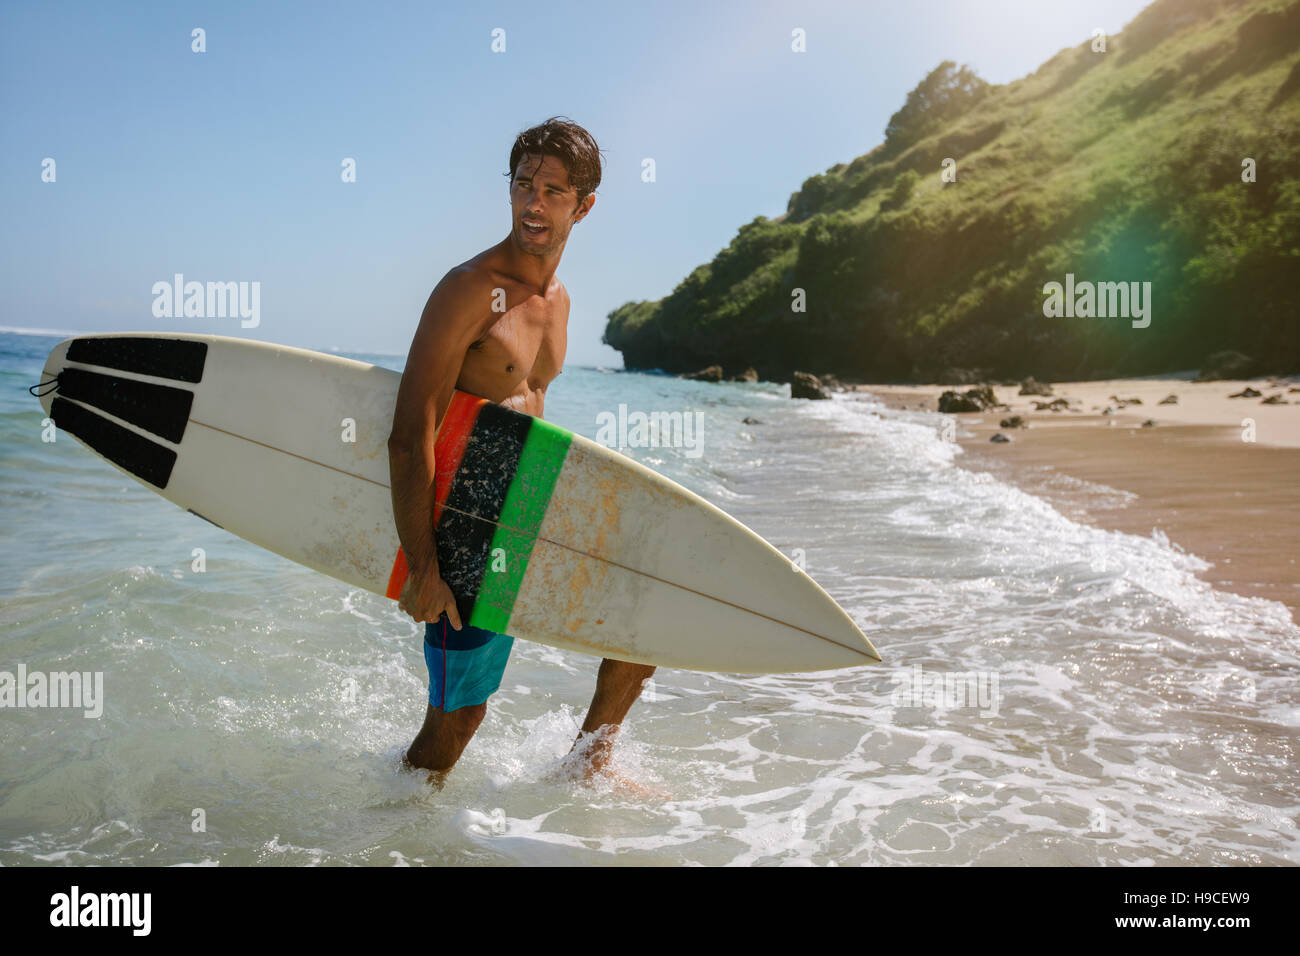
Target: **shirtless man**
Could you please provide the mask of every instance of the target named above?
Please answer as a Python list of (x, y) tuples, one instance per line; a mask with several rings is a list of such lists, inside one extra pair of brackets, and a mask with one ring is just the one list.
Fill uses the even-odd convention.
[[(485, 715), (487, 698), (498, 689), (514, 638), (462, 624), (452, 592), (440, 575), (432, 526), (436, 433), (456, 388), (530, 415), (543, 418), (546, 388), (562, 372), (570, 300), (555, 274), (572, 227), (589, 213), (601, 175), (599, 150), (590, 135), (578, 125), (554, 118), (519, 135), (510, 156), (512, 227), (508, 238), (448, 272), (431, 293), (415, 334), (400, 386), (388, 448), (395, 521), (409, 572), (398, 606), (418, 622), (426, 622), (425, 654), (430, 674), (429, 702), (423, 726), (405, 756), (408, 764), (433, 771), (437, 783), (455, 764)], [(581, 755), (588, 776), (606, 768), (614, 735), (654, 667), (607, 659), (600, 664), (594, 696), (574, 747)]]

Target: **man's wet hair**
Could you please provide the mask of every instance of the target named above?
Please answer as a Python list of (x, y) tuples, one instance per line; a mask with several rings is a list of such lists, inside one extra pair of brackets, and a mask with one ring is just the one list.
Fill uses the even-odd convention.
[(599, 186), (602, 176), (602, 157), (594, 138), (582, 127), (564, 117), (556, 116), (517, 135), (510, 156), (508, 174), (512, 187), (518, 165), (523, 156), (551, 156), (561, 161), (567, 169), (570, 182), (576, 191), (579, 204)]

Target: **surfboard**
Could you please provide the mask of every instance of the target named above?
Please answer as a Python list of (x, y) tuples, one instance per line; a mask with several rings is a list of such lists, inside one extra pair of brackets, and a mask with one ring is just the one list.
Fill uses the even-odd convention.
[[(457, 390), (436, 436), (435, 533), (441, 572), (456, 597), (461, 620), (477, 627), (600, 657), (709, 672), (772, 673), (835, 669), (879, 661), (879, 654), (855, 623), (820, 586), (777, 549), (715, 505), (630, 458), (556, 425)], [(118, 332), (68, 339), (53, 348), (35, 392), (56, 427), (166, 499), (263, 548), (366, 591), (398, 599), (407, 573), (392, 513), (387, 446), (401, 375), (380, 366), (308, 350), (220, 336)]]

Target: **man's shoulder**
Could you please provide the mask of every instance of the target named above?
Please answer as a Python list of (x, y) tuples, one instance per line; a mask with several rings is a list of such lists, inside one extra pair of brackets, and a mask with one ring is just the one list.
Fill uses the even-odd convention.
[(493, 247), (450, 269), (442, 281), (458, 290), (476, 293), (487, 291), (492, 293), (501, 288), (514, 290), (521, 286), (520, 282), (502, 269), (497, 248)]
[(472, 260), (449, 269), (437, 285), (434, 293), (445, 305), (458, 313), (467, 312), (477, 317), (483, 313), (492, 311), (493, 297), (499, 294), (496, 290), (502, 286), (502, 280), (491, 267), (483, 263)]
[(561, 306), (566, 315), (568, 311), (571, 303), (567, 289), (557, 276), (553, 278), (552, 285), (549, 293), (553, 298), (554, 302)]
[(497, 272), (484, 257), (485, 253), (473, 258), (453, 267), (446, 273), (440, 283), (459, 289), (474, 289), (492, 285)]

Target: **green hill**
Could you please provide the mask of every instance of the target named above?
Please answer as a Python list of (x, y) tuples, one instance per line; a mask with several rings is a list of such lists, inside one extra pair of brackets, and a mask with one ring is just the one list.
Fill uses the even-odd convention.
[[(807, 179), (778, 221), (760, 217), (741, 227), (730, 245), (657, 302), (629, 302), (610, 313), (603, 341), (622, 352), (626, 366), (679, 372), (719, 363), (729, 375), (752, 364), (765, 379), (785, 379), (794, 368), (874, 380), (937, 380), (960, 368), (1002, 378), (1029, 374), (1058, 379), (1159, 373), (1200, 367), (1210, 353), (1232, 348), (1260, 361), (1262, 371), (1296, 371), (1300, 358), (1300, 0), (1157, 0), (1095, 53), (1093, 38), (1059, 53), (1032, 75), (1003, 86), (989, 86), (967, 69), (943, 63), (911, 93), (874, 151)], [(1151, 282), (1150, 325), (1141, 329), (1125, 318), (1045, 317), (1045, 284), (1065, 283), (1067, 272), (1078, 282)], [(956, 182), (941, 180), (945, 158), (956, 160)], [(1243, 159), (1254, 159), (1256, 182), (1243, 182)], [(796, 289), (805, 290), (806, 312), (792, 311)]]

